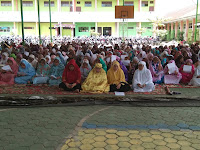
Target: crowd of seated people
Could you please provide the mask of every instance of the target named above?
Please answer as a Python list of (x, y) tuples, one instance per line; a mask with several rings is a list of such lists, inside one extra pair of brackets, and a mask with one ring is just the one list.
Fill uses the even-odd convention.
[(25, 44), (5, 41), (1, 43), (0, 50), (0, 63), (1, 67), (0, 74), (0, 85), (27, 84), (47, 84), (50, 86), (57, 86), (65, 91), (88, 92), (96, 93), (109, 92), (125, 92), (129, 91), (140, 92), (152, 92), (155, 88), (155, 84), (182, 84), (187, 85), (200, 86), (200, 56), (198, 44), (193, 44), (189, 46), (188, 44), (182, 44), (166, 46), (151, 46), (147, 44), (142, 44), (138, 43), (134, 40), (128, 39), (124, 40), (117, 38), (103, 38), (99, 39), (87, 37), (89, 38), (73, 39), (57, 44), (50, 43), (46, 45), (42, 45), (30, 43)]

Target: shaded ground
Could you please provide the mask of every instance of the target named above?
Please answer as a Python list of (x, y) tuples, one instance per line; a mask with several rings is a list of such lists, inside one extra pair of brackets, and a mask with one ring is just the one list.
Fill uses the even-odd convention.
[(99, 106), (83, 106), (61, 107), (48, 107), (26, 108), (22, 108), (0, 109), (0, 149), (5, 150), (22, 150), (27, 149), (34, 150), (40, 150), (44, 149), (48, 150), (55, 149), (80, 149), (84, 150), (95, 149), (103, 150), (106, 149), (110, 150), (125, 149), (131, 149), (135, 150), (140, 149), (150, 150), (152, 149), (165, 150), (175, 149), (190, 150), (200, 149), (200, 118), (199, 120), (200, 110), (198, 107), (140, 107), (118, 106)]

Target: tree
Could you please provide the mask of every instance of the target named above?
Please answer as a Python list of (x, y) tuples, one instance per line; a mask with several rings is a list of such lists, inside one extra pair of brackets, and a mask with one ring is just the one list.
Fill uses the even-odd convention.
[(160, 18), (156, 17), (155, 19), (147, 19), (151, 22), (152, 22), (153, 27), (153, 31), (151, 32), (153, 32), (153, 36), (155, 37), (158, 36), (165, 37), (167, 34), (167, 30), (166, 29), (162, 29), (164, 26), (165, 28), (164, 22), (169, 21), (169, 19)]

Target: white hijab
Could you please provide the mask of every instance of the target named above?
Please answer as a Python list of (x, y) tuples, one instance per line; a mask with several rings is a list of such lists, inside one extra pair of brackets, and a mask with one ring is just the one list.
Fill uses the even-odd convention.
[(48, 55), (46, 55), (45, 59), (48, 58), (50, 60), (46, 63), (49, 64), (50, 64), (51, 60), (51, 57)]
[(143, 85), (146, 84), (153, 83), (152, 77), (151, 73), (149, 69), (147, 69), (146, 64), (146, 62), (142, 61), (141, 60), (138, 64), (138, 65), (142, 65), (144, 66), (142, 70), (137, 69), (134, 74), (133, 80), (133, 84), (135, 85), (139, 84)]
[(9, 54), (6, 52), (5, 52), (1, 54), (5, 56), (5, 59), (1, 58), (0, 64), (6, 65), (7, 61), (9, 57)]

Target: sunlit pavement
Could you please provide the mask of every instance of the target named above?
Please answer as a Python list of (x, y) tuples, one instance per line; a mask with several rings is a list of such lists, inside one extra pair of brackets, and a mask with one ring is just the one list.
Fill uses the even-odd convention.
[(200, 149), (200, 109), (197, 107), (140, 107), (118, 106), (74, 106), (70, 107), (47, 107), (0, 109), (0, 149), (5, 150), (18, 150), (31, 149), (40, 150), (44, 149), (48, 150), (55, 149), (64, 149), (68, 150), (73, 149), (80, 149), (84, 150), (95, 149), (102, 150), (106, 149), (111, 150), (124, 149), (143, 150), (181, 150)]

